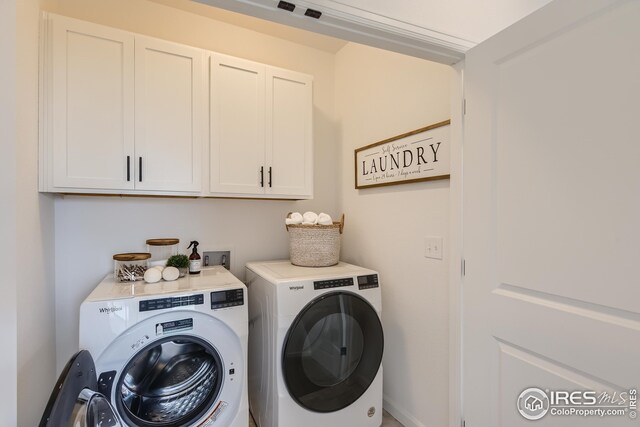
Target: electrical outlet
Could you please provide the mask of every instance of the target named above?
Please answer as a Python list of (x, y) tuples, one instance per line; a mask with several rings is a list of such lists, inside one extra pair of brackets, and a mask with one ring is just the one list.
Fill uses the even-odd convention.
[(430, 258), (442, 260), (443, 258), (443, 237), (425, 237), (425, 250), (424, 255), (426, 258)]
[(209, 266), (222, 265), (228, 270), (230, 270), (231, 262), (231, 258), (230, 251), (204, 251), (203, 254), (203, 266), (205, 267)]

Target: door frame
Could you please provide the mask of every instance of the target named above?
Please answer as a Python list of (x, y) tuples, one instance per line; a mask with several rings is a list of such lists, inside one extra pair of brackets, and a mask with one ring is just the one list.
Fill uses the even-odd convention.
[(465, 102), (464, 95), (464, 60), (451, 66), (451, 133), (450, 137), (451, 145), (450, 159), (449, 214), (449, 359), (449, 427), (462, 427), (463, 418), (462, 379), (463, 357), (462, 305), (464, 268), (463, 247), (463, 147)]

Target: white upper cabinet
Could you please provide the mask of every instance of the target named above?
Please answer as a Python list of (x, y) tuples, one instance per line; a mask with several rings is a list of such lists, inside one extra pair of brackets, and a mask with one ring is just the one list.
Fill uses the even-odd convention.
[(212, 54), (210, 81), (211, 94), (210, 191), (212, 195), (238, 197), (290, 198), (301, 199), (313, 197), (313, 140), (312, 117), (312, 80), (311, 76), (219, 54)]
[(202, 98), (206, 95), (203, 84), (203, 52), (197, 49), (160, 40), (137, 36), (135, 50), (135, 144), (136, 168), (135, 185), (136, 189), (146, 190), (198, 192), (201, 190), (201, 175), (203, 124), (203, 103)]
[(310, 76), (187, 46), (60, 16), (45, 13), (42, 28), (40, 159), (40, 192), (243, 197), (300, 199), (313, 197), (312, 80)]
[(62, 17), (57, 17), (49, 21), (48, 31), (50, 42), (44, 52), (49, 73), (42, 73), (45, 85), (42, 131), (46, 144), (41, 164), (42, 168), (41, 181), (46, 181), (48, 190), (54, 188), (82, 188), (90, 190), (105, 189), (133, 189), (132, 173), (134, 150), (133, 113), (134, 91), (134, 36), (126, 32)]
[(201, 193), (202, 157), (202, 140), (206, 134), (204, 97), (206, 93), (204, 77), (204, 54), (201, 50), (69, 18), (48, 14), (44, 22), (42, 90), (41, 165), (40, 190), (53, 192), (131, 194), (197, 194)]
[(210, 62), (211, 114), (210, 127), (210, 192), (215, 193), (231, 193), (249, 195), (264, 193), (265, 143), (265, 118), (264, 114), (265, 96), (265, 78), (264, 65), (220, 54), (212, 54)]
[(271, 67), (266, 68), (266, 80), (267, 84), (266, 93), (267, 102), (266, 111), (266, 166), (268, 164), (266, 193), (273, 196), (290, 196), (311, 197), (313, 193), (313, 159), (312, 98), (312, 77), (303, 74)]

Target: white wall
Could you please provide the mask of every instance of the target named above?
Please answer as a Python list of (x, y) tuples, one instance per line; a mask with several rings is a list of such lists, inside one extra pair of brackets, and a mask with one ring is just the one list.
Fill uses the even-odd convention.
[(244, 278), (244, 265), (247, 261), (288, 257), (288, 236), (284, 227), (284, 216), (291, 210), (317, 210), (337, 214), (339, 175), (335, 173), (339, 151), (334, 113), (334, 55), (329, 53), (143, 0), (46, 0), (45, 8), (49, 11), (216, 51), (314, 75), (315, 199), (306, 202), (208, 199), (154, 199), (69, 196), (55, 200), (56, 365), (59, 371), (78, 345), (78, 312), (80, 303), (112, 268), (112, 255), (119, 252), (144, 250), (146, 238), (179, 237), (184, 252), (189, 241), (196, 239), (201, 243), (200, 249), (232, 249), (232, 273)]
[(0, 1), (0, 26), (2, 33), (0, 40), (0, 56), (3, 60), (0, 69), (0, 144), (2, 152), (0, 159), (0, 199), (2, 200), (0, 218), (0, 254), (0, 270), (3, 276), (0, 285), (2, 296), (0, 300), (0, 322), (3, 326), (0, 330), (0, 339), (3, 344), (4, 351), (0, 352), (0, 376), (3, 380), (3, 385), (0, 389), (0, 425), (7, 426), (16, 425), (16, 412), (17, 398), (15, 393), (17, 382), (17, 354), (15, 350), (17, 342), (17, 302), (16, 283), (17, 271), (15, 267), (18, 259), (15, 247), (17, 234), (15, 229), (16, 213), (16, 141), (17, 137), (16, 124), (16, 82), (17, 78), (16, 43), (16, 0)]
[[(406, 426), (446, 426), (448, 418), (448, 333), (448, 285), (449, 181), (445, 180), (360, 190), (354, 190), (353, 149), (450, 118), (450, 84), (451, 72), (449, 67), (356, 44), (349, 44), (336, 54), (336, 112), (340, 118), (342, 151), (342, 209), (347, 214), (343, 242), (343, 258), (347, 261), (380, 271), (383, 296), (383, 322), (385, 330), (384, 379), (385, 407)], [(443, 236), (445, 256), (443, 260), (425, 259), (424, 254), (424, 236)]]
[(34, 425), (38, 423), (56, 378), (55, 364), (52, 355), (55, 349), (55, 319), (53, 269), (53, 235), (53, 197), (46, 195), (40, 195), (37, 190), (38, 176), (38, 66), (39, 46), (38, 33), (40, 8), (38, 0), (21, 0), (17, 3), (17, 62), (18, 78), (16, 84), (17, 99), (16, 106), (17, 132), (16, 223), (17, 243), (9, 246), (18, 256), (13, 268), (18, 272), (17, 283), (17, 333), (18, 381), (17, 388), (18, 410), (18, 426)]

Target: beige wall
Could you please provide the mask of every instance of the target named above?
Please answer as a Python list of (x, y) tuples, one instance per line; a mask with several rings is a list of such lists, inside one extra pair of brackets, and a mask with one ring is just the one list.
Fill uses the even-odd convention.
[(17, 317), (16, 270), (17, 254), (15, 250), (16, 238), (15, 222), (16, 218), (16, 141), (17, 137), (16, 124), (16, 82), (17, 78), (16, 43), (16, 0), (0, 1), (0, 26), (2, 33), (0, 40), (0, 55), (2, 62), (0, 69), (0, 148), (3, 152), (0, 156), (0, 196), (1, 200), (0, 227), (0, 239), (3, 243), (0, 247), (0, 270), (3, 276), (0, 285), (2, 296), (0, 300), (0, 322), (3, 326), (0, 331), (0, 339), (4, 348), (0, 355), (0, 376), (3, 380), (3, 385), (0, 389), (0, 425), (7, 426), (16, 425), (16, 411), (17, 399), (15, 391), (16, 387), (17, 359), (16, 348), (17, 334), (16, 323)]
[(17, 3), (17, 62), (18, 78), (16, 83), (17, 99), (17, 147), (16, 154), (17, 166), (16, 185), (17, 191), (16, 202), (17, 216), (16, 223), (17, 241), (14, 249), (17, 255), (15, 269), (18, 273), (17, 282), (17, 355), (18, 359), (17, 374), (18, 426), (37, 425), (55, 380), (56, 374), (55, 365), (52, 355), (55, 349), (55, 320), (53, 266), (54, 209), (52, 196), (38, 194), (38, 64), (39, 46), (38, 33), (40, 9), (38, 0), (21, 0)]
[(145, 239), (156, 237), (179, 237), (183, 252), (190, 240), (199, 240), (201, 249), (232, 249), (232, 273), (244, 278), (244, 264), (249, 261), (288, 257), (288, 237), (283, 224), (288, 211), (317, 210), (337, 214), (338, 198), (335, 189), (339, 184), (339, 175), (334, 172), (339, 151), (334, 113), (334, 58), (333, 54), (223, 23), (144, 0), (61, 0), (46, 2), (45, 7), (48, 11), (232, 55), (314, 75), (313, 107), (314, 137), (315, 198), (311, 202), (204, 199), (151, 199), (80, 197), (57, 198), (55, 202), (56, 366), (59, 371), (78, 345), (78, 313), (80, 303), (112, 268), (112, 254), (124, 251), (139, 251), (145, 249)]
[[(385, 330), (384, 383), (385, 407), (407, 427), (446, 426), (448, 419), (448, 333), (448, 287), (449, 181), (445, 180), (360, 190), (354, 190), (353, 149), (450, 118), (450, 84), (451, 72), (449, 67), (360, 45), (349, 44), (336, 55), (336, 109), (341, 125), (342, 163), (342, 207), (348, 218), (343, 241), (343, 259), (378, 270), (381, 277), (383, 300), (383, 322)], [(445, 257), (442, 261), (424, 258), (424, 236), (443, 236)]]

